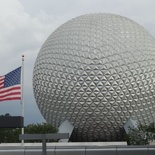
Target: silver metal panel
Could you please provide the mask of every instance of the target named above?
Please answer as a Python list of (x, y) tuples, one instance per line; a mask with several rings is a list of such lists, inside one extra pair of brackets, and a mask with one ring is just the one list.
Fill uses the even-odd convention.
[[(42, 146), (29, 146), (27, 147), (28, 146), (24, 147), (25, 154), (23, 155), (42, 155)], [(47, 150), (45, 151), (47, 151), (47, 155), (54, 155), (55, 147), (49, 146), (51, 147), (47, 146)]]
[(68, 142), (71, 135), (73, 131), (74, 127), (68, 120), (66, 120), (63, 122), (62, 123), (59, 127), (58, 129), (59, 131), (57, 132), (62, 133), (69, 133), (69, 135), (67, 139), (60, 139), (59, 142)]
[(25, 149), (25, 154), (23, 155), (43, 155), (42, 150), (43, 149)]
[(55, 155), (55, 148), (48, 148), (47, 151), (47, 155)]
[(130, 118), (129, 118), (125, 124), (124, 125), (125, 132), (128, 134), (131, 128), (133, 128), (131, 129), (137, 128), (137, 122), (134, 120)]
[(0, 150), (0, 155), (25, 155), (24, 152), (24, 150), (22, 149), (3, 149), (5, 150)]
[(66, 147), (62, 148), (64, 147), (59, 148), (61, 147), (57, 147), (55, 150), (55, 155), (85, 155), (85, 148), (79, 147), (80, 148), (76, 147), (75, 148), (73, 147), (69, 148), (68, 146), (68, 148)]
[[(52, 147), (89, 147), (87, 146), (92, 147), (101, 147), (108, 146), (106, 147), (111, 146), (123, 146), (123, 145), (127, 146), (127, 142), (74, 142), (62, 143), (54, 142), (52, 143), (50, 142), (45, 143), (48, 145), (46, 146), (51, 148)], [(20, 143), (1, 143), (0, 145), (0, 149), (5, 148), (15, 147), (20, 148), (22, 144)], [(41, 141), (40, 143), (24, 143), (24, 147), (28, 148), (31, 147), (29, 148), (33, 147), (31, 148), (36, 147), (41, 147), (42, 145)]]
[(46, 121), (57, 127), (65, 120), (67, 119), (75, 126), (75, 140), (84, 141), (91, 141), (114, 140), (121, 138), (121, 129), (124, 124), (130, 117), (138, 122), (138, 123), (145, 124), (152, 122), (155, 118), (155, 103), (154, 105), (155, 95), (155, 39), (141, 26), (128, 18), (112, 14), (101, 14), (91, 14), (85, 15), (72, 19), (61, 26), (54, 32), (50, 35), (43, 45), (37, 57), (34, 68), (33, 77), (33, 88), (36, 101), (39, 108)]
[[(88, 147), (85, 146), (85, 147), (72, 146), (68, 147), (67, 146), (61, 147), (54, 147), (48, 146), (47, 151), (47, 155), (95, 155), (93, 154), (98, 155), (154, 155), (155, 153), (155, 146), (125, 146), (127, 147), (121, 146), (106, 146), (108, 147), (103, 146), (98, 147), (94, 146)], [(17, 147), (12, 148), (10, 147), (0, 147), (0, 155), (38, 155), (42, 155), (42, 150), (41, 146), (39, 147), (34, 146), (28, 147), (23, 147), (19, 146)]]
[(19, 136), (19, 140), (37, 140), (40, 139), (38, 140), (49, 139), (59, 139), (68, 138), (69, 137), (69, 133), (55, 133), (51, 134), (22, 134), (24, 135), (20, 134)]
[(148, 155), (155, 155), (155, 146), (149, 146), (148, 149), (148, 153), (149, 151)]
[(108, 147), (107, 148), (103, 147), (95, 147), (97, 148), (94, 147), (92, 148), (86, 148), (86, 155), (117, 155), (116, 148), (117, 147), (110, 147), (112, 148)]
[[(42, 148), (32, 148), (34, 149), (30, 148), (32, 149), (28, 148), (30, 149), (25, 149), (25, 154), (23, 155), (42, 155), (43, 153), (42, 152)], [(55, 155), (54, 152), (55, 149), (53, 148), (47, 148), (47, 155)]]
[(137, 146), (133, 147), (135, 146), (131, 147), (133, 146), (130, 147), (130, 146), (127, 147), (117, 148), (117, 155), (150, 155), (148, 154), (149, 152), (147, 146), (146, 147), (144, 146), (145, 147)]

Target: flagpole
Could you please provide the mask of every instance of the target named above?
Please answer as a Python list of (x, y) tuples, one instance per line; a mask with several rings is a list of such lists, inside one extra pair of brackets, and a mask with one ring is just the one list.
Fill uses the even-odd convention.
[[(21, 74), (21, 78), (22, 76), (21, 81), (21, 113), (23, 114), (21, 114), (23, 118), (23, 126), (21, 130), (21, 133), (23, 136), (24, 132), (24, 96), (23, 98), (24, 94), (24, 88), (23, 90), (24, 86), (24, 55), (22, 55), (22, 61)], [(21, 140), (21, 143), (23, 147), (24, 145), (24, 140)]]

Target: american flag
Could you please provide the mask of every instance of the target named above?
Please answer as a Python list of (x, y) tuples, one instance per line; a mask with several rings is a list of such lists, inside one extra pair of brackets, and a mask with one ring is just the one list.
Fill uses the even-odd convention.
[(0, 76), (0, 101), (13, 100), (20, 100), (21, 98), (21, 84), (20, 86), (21, 80), (21, 67), (20, 67), (16, 69), (3, 76)]

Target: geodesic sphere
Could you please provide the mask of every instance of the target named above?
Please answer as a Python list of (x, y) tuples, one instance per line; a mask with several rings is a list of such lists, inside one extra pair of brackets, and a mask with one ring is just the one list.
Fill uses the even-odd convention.
[(63, 121), (67, 119), (74, 125), (75, 129), (74, 133), (79, 141), (110, 140), (115, 140), (120, 138), (121, 134), (121, 129), (126, 121), (131, 118), (143, 124), (151, 122), (154, 120), (155, 105), (155, 41), (151, 35), (142, 27), (130, 19), (120, 16), (112, 14), (88, 14), (73, 19), (67, 22), (54, 31), (48, 38), (43, 45), (37, 57), (34, 68), (33, 77), (33, 86), (36, 102), (42, 114), (47, 121), (56, 127), (58, 127)]

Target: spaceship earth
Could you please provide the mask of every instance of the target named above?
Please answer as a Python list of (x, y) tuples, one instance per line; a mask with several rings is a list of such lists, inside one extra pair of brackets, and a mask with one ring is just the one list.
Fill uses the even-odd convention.
[(49, 36), (39, 51), (34, 67), (33, 76), (33, 89), (36, 102), (40, 110), (46, 121), (56, 127), (59, 127), (60, 124), (67, 119), (74, 125), (74, 130), (73, 137), (78, 141), (85, 141), (116, 140), (121, 139), (122, 133), (122, 128), (125, 122), (130, 118), (138, 121), (138, 123), (145, 124), (153, 122), (155, 117), (155, 39), (141, 26), (135, 22), (125, 17), (113, 14), (105, 13), (100, 13), (98, 14), (89, 14), (80, 16), (70, 20), (59, 27)]

